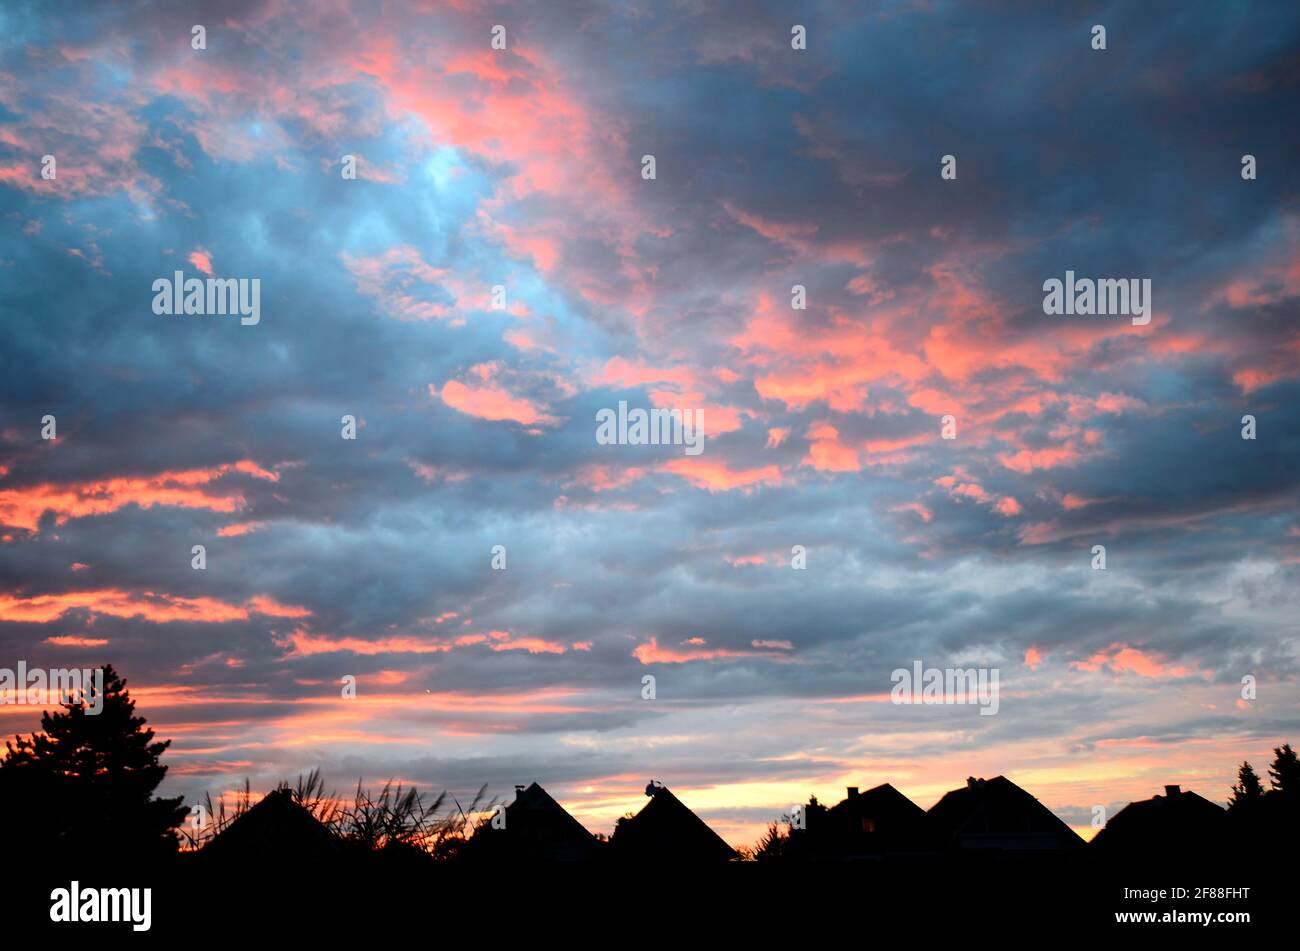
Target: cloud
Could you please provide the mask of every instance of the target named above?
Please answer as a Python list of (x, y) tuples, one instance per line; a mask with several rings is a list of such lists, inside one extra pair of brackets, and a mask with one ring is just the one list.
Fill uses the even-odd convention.
[(438, 392), (433, 383), (429, 385), (430, 392), (452, 408), (467, 415), (494, 421), (508, 420), (528, 426), (539, 424), (548, 425), (558, 424), (559, 420), (531, 402), (527, 398), (514, 395), (503, 387), (489, 383), (479, 384), (448, 380)]
[(35, 532), (45, 513), (53, 513), (56, 524), (62, 524), (71, 519), (111, 513), (129, 505), (147, 508), (154, 506), (176, 506), (230, 513), (238, 510), (245, 505), (244, 495), (238, 491), (222, 490), (212, 484), (234, 474), (275, 482), (279, 477), (248, 459), (204, 469), (189, 469), (163, 472), (155, 475), (118, 477), (94, 481), (65, 483), (42, 483), (12, 488), (0, 488), (0, 524)]
[(1139, 649), (1120, 644), (1115, 644), (1085, 660), (1073, 662), (1071, 666), (1084, 671), (1095, 672), (1105, 669), (1117, 674), (1131, 671), (1142, 677), (1150, 678), (1173, 677), (1177, 678), (1191, 676), (1193, 672), (1184, 666), (1170, 666), (1167, 660), (1158, 655), (1145, 652)]
[[(319, 765), (342, 781), (388, 777), (507, 791), (531, 769), (605, 832), (629, 805), (626, 779), (650, 761), (743, 845), (794, 800), (888, 780), (927, 804), (973, 771), (1019, 776), (1054, 809), (1147, 796), (1171, 769), (1194, 768), (1205, 793), (1225, 795), (1234, 763), (1294, 727), (1297, 443), (1300, 223), (1278, 161), (1300, 145), (1289, 113), (1297, 14), (1285, 5), (1251, 7), (1251, 31), (1212, 11), (1171, 19), (1139, 5), (1113, 12), (1113, 30), (1144, 37), (1143, 56), (1089, 60), (1058, 11), (900, 5), (888, 14), (806, 11), (815, 56), (771, 56), (789, 34), (782, 6), (606, 8), (575, 19), (508, 7), (511, 49), (493, 52), (475, 11), (456, 3), (413, 16), (371, 3), (311, 12), (294, 1), (225, 9), (202, 56), (183, 45), (189, 13), (81, 4), (59, 19), (15, 10), (0, 45), (0, 292), (7, 366), (0, 435), (0, 652), (52, 665), (114, 661), (169, 748), (169, 796), (250, 777), (263, 788)], [(1007, 694), (997, 718), (888, 704), (889, 671), (921, 657), (935, 665), (1001, 664)], [(1064, 272), (1152, 278), (1151, 324), (1043, 315), (1041, 285)], [(179, 270), (262, 281), (260, 325), (150, 312), (151, 281)], [(621, 401), (705, 410), (705, 452), (595, 444), (594, 413)], [(1021, 56), (933, 59), (935, 30)], [(1259, 179), (1245, 184), (1213, 143), (1243, 140), (1261, 158)], [(646, 669), (662, 665), (661, 703), (628, 702)], [(1243, 672), (1268, 683), (1251, 707), (1237, 705)], [(933, 143), (958, 156), (959, 178), (940, 180)], [(344, 671), (363, 685), (354, 706), (338, 695)], [(1179, 154), (1154, 185), (1147, 155)], [(818, 714), (816, 756), (802, 727), (811, 706)], [(356, 440), (340, 439), (341, 416), (362, 420)], [(1108, 545), (1108, 571), (1088, 567), (1097, 543)], [(190, 568), (192, 545), (206, 545), (208, 570)], [(1257, 417), (1258, 439), (1239, 438), (1244, 414)], [(657, 155), (658, 179), (640, 178), (645, 153)], [(356, 180), (339, 175), (342, 155), (358, 157)], [(43, 154), (57, 156), (58, 178), (40, 177)], [(996, 157), (970, 143), (1017, 141)]]
[(247, 619), (254, 613), (277, 617), (306, 617), (311, 613), (303, 607), (282, 605), (269, 596), (256, 596), (243, 605), (232, 604), (210, 597), (186, 597), (148, 591), (130, 592), (118, 589), (71, 590), (56, 594), (25, 596), (0, 593), (0, 621), (45, 623), (62, 619), (69, 611), (82, 610), (95, 614), (142, 620), (158, 624), (180, 621), (216, 623)]

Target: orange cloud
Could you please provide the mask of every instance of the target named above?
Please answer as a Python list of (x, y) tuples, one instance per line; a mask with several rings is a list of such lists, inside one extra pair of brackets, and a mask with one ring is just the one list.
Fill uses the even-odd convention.
[(113, 478), (89, 482), (60, 484), (48, 483), (0, 490), (0, 524), (36, 531), (41, 517), (50, 510), (56, 514), (56, 524), (63, 524), (70, 519), (111, 513), (133, 504), (145, 509), (156, 505), (205, 509), (221, 512), (233, 512), (243, 507), (246, 498), (238, 491), (216, 492), (207, 487), (233, 472), (277, 482), (280, 476), (247, 459), (234, 463), (209, 468), (164, 472), (154, 476)]
[(446, 653), (456, 648), (487, 644), (495, 652), (523, 650), (533, 654), (548, 653), (564, 654), (567, 648), (563, 645), (536, 637), (514, 637), (507, 631), (492, 631), (487, 634), (460, 635), (452, 640), (432, 640), (406, 635), (370, 640), (352, 637), (335, 637), (316, 635), (300, 628), (280, 640), (280, 646), (288, 649), (291, 656), (310, 656), (320, 654), (343, 652), (366, 656), (391, 653), (424, 654)]
[(246, 605), (250, 612), (270, 616), (290, 618), (299, 618), (312, 616), (310, 611), (300, 606), (283, 605), (269, 597), (259, 595), (247, 600)]
[(241, 605), (230, 604), (210, 597), (189, 598), (146, 591), (134, 593), (116, 589), (98, 589), (22, 597), (0, 593), (0, 620), (35, 623), (45, 623), (57, 620), (69, 611), (80, 609), (119, 618), (138, 618), (154, 623), (182, 621), (215, 623), (247, 619), (253, 613), (284, 617), (302, 617), (311, 615), (305, 608), (281, 605), (266, 596), (258, 596)]
[(524, 650), (531, 654), (546, 653), (564, 654), (567, 648), (560, 644), (535, 637), (521, 637), (515, 638), (507, 637), (489, 645), (493, 651)]
[(109, 642), (107, 639), (86, 637), (71, 635), (64, 636), (53, 636), (44, 639), (44, 643), (56, 646), (71, 647), (100, 647), (107, 646)]
[(267, 523), (262, 521), (248, 521), (246, 522), (236, 522), (223, 527), (218, 530), (218, 537), (235, 537), (240, 536), (254, 532), (264, 527)]
[(1143, 677), (1154, 678), (1173, 678), (1190, 676), (1194, 672), (1183, 666), (1172, 667), (1158, 654), (1148, 652), (1116, 643), (1085, 660), (1073, 662), (1071, 666), (1077, 669), (1092, 672), (1107, 669), (1114, 673), (1133, 672)]
[[(754, 656), (753, 651), (739, 651), (692, 646), (684, 650), (671, 647), (660, 647), (656, 636), (651, 636), (648, 642), (637, 646), (633, 651), (633, 655), (643, 666), (658, 663), (684, 663), (693, 661), (735, 657)], [(703, 644), (701, 638), (690, 639)], [(690, 644), (691, 640), (682, 643)]]
[(294, 656), (308, 656), (340, 652), (346, 652), (366, 656), (389, 653), (444, 653), (453, 649), (451, 644), (431, 641), (409, 636), (401, 636), (371, 640), (349, 637), (336, 638), (314, 635), (301, 628), (294, 631), (279, 642), (280, 646), (289, 648), (289, 653)]

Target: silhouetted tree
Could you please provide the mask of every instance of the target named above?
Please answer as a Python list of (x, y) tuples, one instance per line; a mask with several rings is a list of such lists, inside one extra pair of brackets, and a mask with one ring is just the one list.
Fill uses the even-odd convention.
[(1269, 770), (1273, 792), (1292, 798), (1300, 796), (1300, 762), (1288, 742), (1279, 748), (1274, 748), (1275, 759)]
[(1264, 793), (1262, 784), (1249, 761), (1241, 763), (1238, 773), (1238, 784), (1231, 787), (1233, 795), (1228, 804), (1228, 809), (1236, 809), (1261, 800)]
[(109, 666), (104, 669), (102, 708), (98, 714), (88, 715), (87, 708), (96, 688), (87, 685), (87, 693), (62, 704), (62, 712), (43, 712), (40, 732), (5, 743), (9, 754), (0, 764), (0, 815), (17, 835), (49, 854), (111, 854), (124, 858), (154, 857), (174, 852), (178, 844), (176, 829), (187, 813), (182, 798), (153, 798), (152, 794), (166, 774), (167, 767), (158, 762), (171, 741), (154, 742), (154, 732), (145, 727), (145, 718), (137, 717), (124, 680)]
[(757, 861), (774, 861), (779, 860), (784, 856), (785, 848), (788, 843), (788, 836), (782, 833), (777, 823), (773, 822), (768, 825), (767, 831), (757, 844), (753, 852), (753, 858)]

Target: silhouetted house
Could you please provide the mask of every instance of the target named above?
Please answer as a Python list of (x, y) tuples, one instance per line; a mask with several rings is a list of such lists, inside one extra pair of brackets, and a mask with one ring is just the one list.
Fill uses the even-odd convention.
[(936, 831), (950, 846), (962, 849), (991, 849), (1013, 851), (1040, 851), (1079, 848), (1085, 844), (1080, 837), (1034, 797), (1003, 776), (987, 780), (969, 778), (965, 787), (948, 792), (928, 812)]
[(621, 861), (656, 861), (687, 865), (730, 860), (736, 856), (733, 849), (665, 787), (652, 781), (645, 789), (650, 800), (635, 816), (620, 818), (610, 840), (613, 853)]
[(887, 782), (860, 793), (857, 787), (849, 787), (844, 800), (822, 813), (809, 810), (806, 814), (809, 848), (816, 857), (846, 859), (876, 857), (894, 854), (933, 852), (942, 848), (942, 841), (927, 813)]
[(1091, 847), (1106, 852), (1159, 854), (1199, 852), (1221, 848), (1226, 844), (1229, 823), (1226, 810), (1193, 792), (1180, 790), (1179, 785), (1166, 785), (1164, 796), (1156, 796), (1144, 801), (1132, 802), (1108, 820), (1104, 827), (1092, 840)]
[(305, 808), (294, 800), (289, 789), (277, 789), (270, 792), (259, 802), (234, 820), (199, 851), (202, 861), (261, 868), (265, 863), (306, 864), (338, 858), (344, 849), (340, 840)]
[(527, 787), (517, 786), (515, 800), (504, 809), (504, 828), (495, 828), (490, 822), (480, 827), (461, 853), (466, 861), (552, 862), (579, 862), (594, 859), (603, 845), (539, 785), (535, 782)]

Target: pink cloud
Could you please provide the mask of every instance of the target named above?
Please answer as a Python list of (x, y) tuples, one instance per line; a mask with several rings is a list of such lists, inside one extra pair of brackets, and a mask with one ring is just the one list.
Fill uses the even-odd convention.
[(923, 521), (929, 523), (932, 519), (932, 513), (926, 506), (918, 502), (906, 502), (890, 507), (889, 511), (894, 512), (904, 512), (909, 511), (914, 513), (920, 517)]
[[(428, 298), (427, 286), (458, 285), (450, 271), (432, 266), (425, 262), (417, 249), (409, 245), (400, 245), (371, 256), (354, 256), (345, 251), (339, 257), (352, 276), (360, 292), (379, 301), (388, 314), (400, 320), (426, 320), (452, 318), (457, 313), (454, 305)], [(486, 288), (483, 288), (483, 303), (487, 301)]]
[[(526, 426), (559, 424), (560, 420), (546, 412), (545, 408), (524, 397), (513, 394), (503, 387), (490, 382), (468, 383), (453, 380), (445, 383), (440, 392), (433, 383), (429, 385), (429, 392), (457, 411), (475, 417), (495, 421), (512, 421)], [(494, 369), (484, 373), (480, 367), (470, 373), (480, 380), (489, 380), (494, 374)]]
[(595, 492), (607, 491), (628, 485), (645, 475), (647, 470), (637, 467), (627, 467), (621, 468), (603, 465), (589, 465), (579, 470), (570, 484), (584, 486)]
[(774, 465), (742, 470), (731, 469), (723, 460), (704, 460), (699, 457), (672, 460), (662, 465), (660, 469), (682, 477), (698, 487), (714, 491), (726, 491), (737, 488), (746, 489), (761, 485), (776, 485), (782, 482), (781, 470)]
[(1193, 672), (1185, 666), (1169, 666), (1168, 662), (1159, 654), (1144, 651), (1117, 643), (1084, 660), (1072, 662), (1071, 666), (1082, 671), (1095, 672), (1105, 669), (1117, 674), (1129, 671), (1146, 678), (1178, 678), (1190, 676)]
[(191, 251), (187, 258), (192, 265), (201, 272), (209, 276), (213, 276), (213, 271), (210, 252), (202, 248), (197, 248)]
[(856, 449), (842, 442), (836, 428), (827, 423), (815, 423), (809, 430), (808, 434), (810, 442), (808, 453), (803, 459), (803, 463), (821, 471), (841, 472), (846, 471), (856, 471), (859, 467), (858, 455)]
[[(633, 651), (633, 656), (643, 665), (662, 663), (684, 663), (696, 661), (750, 656), (754, 653), (750, 651), (739, 651), (692, 646), (685, 649), (659, 646), (656, 636), (652, 636), (648, 642), (638, 645)], [(693, 639), (702, 644), (703, 640)]]
[(1035, 450), (1023, 449), (1014, 453), (999, 453), (996, 458), (1006, 468), (1016, 472), (1027, 473), (1040, 470), (1072, 465), (1081, 459), (1080, 453), (1070, 447), (1056, 447)]

